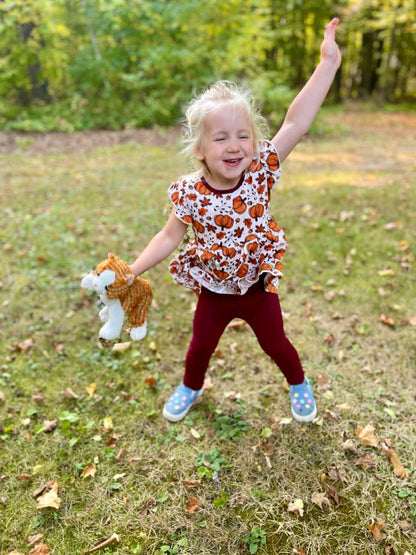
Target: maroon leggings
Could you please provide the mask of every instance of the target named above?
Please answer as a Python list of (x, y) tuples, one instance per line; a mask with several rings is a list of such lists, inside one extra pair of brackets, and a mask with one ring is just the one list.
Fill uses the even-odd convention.
[(211, 357), (226, 327), (233, 318), (240, 318), (246, 321), (252, 328), (263, 350), (277, 365), (283, 373), (290, 385), (296, 385), (302, 383), (304, 379), (304, 374), (297, 351), (285, 335), (279, 299), (277, 294), (265, 292), (261, 283), (257, 283), (250, 288), (245, 295), (218, 294), (203, 288), (199, 297), (193, 324), (193, 334), (186, 359), (184, 381), (185, 385), (195, 390), (202, 388), (206, 371)]

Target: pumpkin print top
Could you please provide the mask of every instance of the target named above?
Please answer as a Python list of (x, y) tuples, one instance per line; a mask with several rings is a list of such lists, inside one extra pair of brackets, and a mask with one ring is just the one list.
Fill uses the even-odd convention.
[(175, 280), (184, 286), (199, 294), (201, 286), (217, 293), (243, 295), (264, 273), (264, 286), (266, 291), (277, 294), (278, 280), (284, 274), (281, 260), (287, 244), (283, 231), (269, 214), (270, 193), (282, 175), (277, 151), (269, 141), (264, 141), (260, 146), (259, 156), (255, 158), (236, 186), (226, 191), (213, 189), (205, 180), (197, 175), (187, 176), (171, 184), (168, 192), (175, 209), (175, 215), (186, 224), (191, 225), (194, 233), (194, 240), (170, 262), (169, 270)]

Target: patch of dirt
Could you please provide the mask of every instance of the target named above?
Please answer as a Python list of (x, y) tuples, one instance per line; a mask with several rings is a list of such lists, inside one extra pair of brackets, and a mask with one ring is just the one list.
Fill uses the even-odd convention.
[(132, 143), (152, 145), (173, 145), (177, 143), (181, 132), (179, 126), (159, 129), (138, 129), (126, 131), (105, 131), (101, 130), (69, 133), (57, 132), (42, 133), (0, 132), (0, 154), (19, 153), (27, 155), (72, 152), (90, 152), (98, 148), (109, 147), (120, 144)]

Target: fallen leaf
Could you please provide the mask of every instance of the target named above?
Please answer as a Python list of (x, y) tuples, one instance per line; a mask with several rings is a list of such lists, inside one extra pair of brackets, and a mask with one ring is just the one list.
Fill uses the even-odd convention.
[(89, 463), (91, 464), (86, 465), (81, 474), (81, 477), (84, 479), (88, 477), (94, 477), (96, 473), (96, 465), (93, 463)]
[(91, 399), (94, 395), (97, 387), (97, 384), (95, 383), (91, 383), (89, 386), (85, 387), (85, 389)]
[(114, 448), (116, 444), (116, 443), (122, 436), (122, 434), (117, 433), (119, 434), (114, 434), (112, 435), (107, 443), (107, 446)]
[(324, 392), (331, 388), (331, 380), (325, 374), (321, 373), (316, 377), (317, 383), (317, 390), (320, 392)]
[(295, 543), (293, 550), (293, 552), (298, 554), (299, 555), (306, 555), (306, 551), (302, 549), (296, 544)]
[(59, 509), (61, 501), (58, 495), (58, 483), (56, 479), (54, 479), (48, 484), (52, 486), (47, 492), (40, 496), (37, 500), (37, 508), (39, 509), (48, 508), (52, 508)]
[(191, 496), (187, 502), (185, 506), (185, 512), (189, 514), (194, 514), (194, 513), (199, 511), (202, 503), (202, 501), (198, 500), (195, 496)]
[(288, 504), (288, 512), (293, 512), (297, 515), (302, 517), (304, 513), (304, 504), (302, 500), (300, 499), (296, 499), (295, 501)]
[(398, 520), (397, 523), (402, 531), (405, 532), (413, 531), (414, 527), (414, 526), (411, 522), (403, 520)]
[(385, 533), (381, 531), (384, 528), (385, 524), (385, 520), (382, 521), (372, 525), (368, 525), (368, 528), (371, 532), (373, 536), (373, 539), (377, 542), (382, 540), (386, 538), (387, 537)]
[(379, 318), (381, 322), (385, 324), (386, 325), (393, 327), (395, 324), (395, 322), (393, 318), (389, 317), (384, 314), (380, 314)]
[(145, 383), (153, 387), (155, 387), (157, 384), (157, 379), (155, 377), (151, 376), (147, 376), (145, 379)]
[(405, 469), (398, 456), (397, 453), (384, 442), (381, 445), (384, 452), (389, 459), (395, 473), (400, 479), (409, 478), (409, 472)]
[(212, 380), (210, 376), (207, 376), (204, 381), (203, 388), (205, 391), (212, 390), (213, 388), (213, 384)]
[(375, 437), (374, 432), (375, 428), (372, 425), (368, 425), (363, 428), (359, 425), (356, 432), (358, 437), (359, 437), (363, 446), (370, 446), (375, 447), (378, 445), (379, 439)]
[(62, 397), (69, 399), (78, 399), (79, 397), (76, 393), (75, 394), (71, 388), (66, 388), (65, 390), (61, 392)]
[(4, 393), (5, 392), (0, 391), (0, 404), (3, 404), (5, 401), (6, 397)]
[(184, 486), (188, 491), (198, 488), (201, 484), (201, 480), (183, 480), (182, 483)]
[(26, 474), (16, 475), (16, 479), (20, 481), (25, 481), (30, 480), (34, 477), (31, 475)]
[(105, 417), (103, 420), (103, 427), (104, 431), (108, 432), (109, 431), (112, 429), (113, 429), (113, 422), (111, 417)]
[(44, 395), (42, 391), (38, 391), (36, 394), (32, 395), (32, 401), (36, 402), (34, 403), (44, 404), (45, 400), (45, 399)]
[(370, 468), (374, 468), (375, 464), (374, 459), (370, 456), (372, 455), (367, 454), (367, 455), (362, 456), (354, 462), (355, 466), (361, 466), (365, 469)]
[(46, 432), (48, 432), (53, 431), (56, 427), (58, 422), (55, 418), (55, 420), (45, 420), (41, 429), (41, 431)]
[(157, 349), (156, 343), (153, 341), (151, 341), (148, 346), (148, 347), (151, 351), (155, 352)]
[(325, 488), (327, 493), (334, 501), (336, 505), (336, 506), (340, 506), (343, 502), (343, 498), (342, 497), (334, 487), (325, 484)]
[(154, 498), (150, 498), (146, 500), (141, 509), (140, 512), (141, 515), (144, 516), (148, 515), (150, 511), (157, 503), (156, 499)]
[(323, 505), (328, 505), (330, 508), (330, 502), (328, 498), (326, 497), (325, 493), (314, 492), (311, 497), (311, 501), (322, 509), (323, 509)]
[(16, 344), (11, 345), (10, 348), (12, 350), (19, 350), (25, 353), (27, 352), (33, 347), (34, 343), (33, 337), (29, 337), (29, 338), (23, 341)]
[(87, 555), (103, 549), (114, 543), (119, 542), (120, 540), (118, 535), (114, 533), (111, 537), (98, 543), (93, 547), (90, 549), (85, 551), (84, 554)]
[(112, 348), (112, 351), (117, 352), (124, 352), (128, 350), (131, 346), (131, 341), (127, 341), (129, 342), (122, 342), (114, 344)]
[(394, 548), (392, 544), (390, 544), (386, 547), (385, 552), (385, 554), (388, 555), (396, 555), (396, 550), (395, 552)]
[(328, 472), (329, 477), (333, 480), (336, 481), (340, 481), (345, 483), (347, 481), (343, 473), (342, 469), (338, 468), (340, 467), (335, 467)]
[(26, 543), (27, 543), (28, 546), (33, 546), (40, 542), (40, 541), (44, 535), (44, 532), (39, 532), (39, 533), (29, 536)]
[(414, 316), (410, 318), (409, 321), (410, 325), (415, 326), (416, 326), (416, 316)]
[(50, 548), (47, 544), (39, 543), (41, 544), (37, 544), (29, 551), (28, 555), (49, 555), (51, 552)]

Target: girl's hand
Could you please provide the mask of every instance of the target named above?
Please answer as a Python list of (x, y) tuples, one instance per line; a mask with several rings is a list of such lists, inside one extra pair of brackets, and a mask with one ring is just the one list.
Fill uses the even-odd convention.
[(321, 60), (330, 62), (335, 64), (338, 69), (341, 63), (341, 54), (338, 46), (335, 40), (336, 30), (339, 22), (339, 18), (334, 18), (330, 23), (326, 25), (325, 29), (325, 33), (323, 42), (321, 46)]

